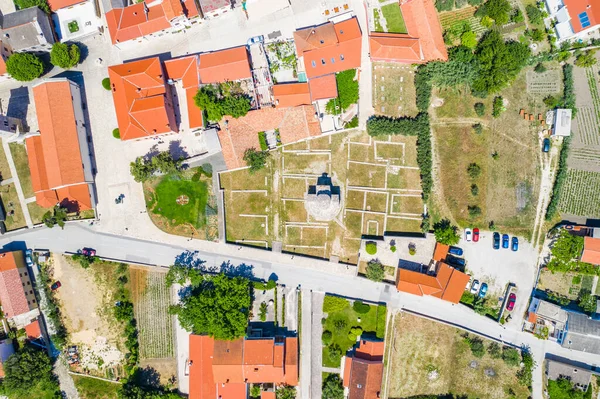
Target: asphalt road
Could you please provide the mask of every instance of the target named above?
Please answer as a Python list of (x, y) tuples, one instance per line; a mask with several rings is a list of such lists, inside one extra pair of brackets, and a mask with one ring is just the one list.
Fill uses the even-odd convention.
[[(97, 232), (81, 224), (68, 224), (64, 230), (42, 228), (7, 234), (0, 238), (0, 245), (9, 250), (32, 248), (48, 249), (53, 252), (72, 253), (85, 246), (94, 247), (100, 256), (130, 262), (142, 262), (167, 267), (178, 260), (189, 263), (204, 260), (207, 268), (219, 268), (224, 264), (228, 271), (267, 279), (272, 276), (289, 287), (300, 286), (305, 294), (311, 291), (332, 293), (351, 298), (360, 298), (375, 302), (386, 302), (391, 309), (411, 311), (512, 345), (529, 347), (539, 366), (546, 356), (569, 359), (593, 366), (600, 366), (600, 355), (568, 350), (553, 342), (539, 340), (532, 335), (510, 327), (502, 326), (488, 318), (475, 314), (465, 306), (452, 304), (432, 297), (420, 297), (399, 292), (391, 285), (373, 282), (360, 277), (332, 273), (331, 262), (311, 260), (310, 268), (305, 268), (303, 263), (289, 257), (289, 262), (273, 263), (270, 258), (281, 259), (266, 251), (251, 251), (253, 260), (244, 259), (243, 255), (247, 248), (239, 249), (240, 257), (225, 257), (219, 253), (237, 252), (238, 247), (225, 244), (214, 244), (215, 252), (203, 251), (191, 252), (184, 247), (111, 235)], [(533, 398), (542, 398), (543, 383), (541, 367), (534, 371)], [(303, 326), (307, 327), (306, 313), (303, 312)], [(311, 295), (304, 295), (303, 304), (308, 301)], [(256, 260), (257, 254), (262, 254), (262, 261)], [(190, 249), (193, 251), (194, 242), (190, 242)]]

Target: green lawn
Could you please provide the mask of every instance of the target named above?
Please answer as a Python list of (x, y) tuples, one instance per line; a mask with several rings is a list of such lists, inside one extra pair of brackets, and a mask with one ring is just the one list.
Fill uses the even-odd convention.
[[(323, 331), (330, 331), (332, 334), (332, 342), (327, 346), (323, 345), (323, 366), (330, 367), (339, 367), (342, 356), (356, 344), (356, 339), (349, 337), (350, 330), (355, 327), (362, 327), (363, 334), (370, 335), (378, 338), (383, 339), (385, 334), (386, 313), (386, 309), (385, 305), (371, 305), (368, 313), (360, 314), (355, 311), (349, 301), (346, 301), (346, 306), (342, 309), (329, 313), (323, 326)], [(330, 357), (329, 348), (337, 345), (341, 350), (341, 356), (336, 356)]]
[(117, 383), (111, 383), (97, 379), (73, 375), (72, 377), (81, 399), (118, 399), (117, 391), (120, 385)]
[(40, 206), (35, 202), (34, 202), (26, 204), (28, 208), (30, 215), (30, 216), (34, 225), (42, 223), (42, 219), (45, 213), (52, 209), (50, 209), (44, 208)]
[[(164, 217), (172, 224), (178, 225), (185, 224), (190, 224), (197, 228), (205, 225), (205, 209), (208, 199), (208, 192), (206, 183), (202, 181), (196, 182), (173, 176), (163, 176), (155, 189), (155, 194), (152, 198), (148, 207), (151, 208), (153, 213)], [(190, 201), (186, 204), (178, 204), (177, 199), (181, 196), (186, 196)]]
[(386, 21), (387, 27), (387, 32), (392, 33), (407, 33), (406, 27), (402, 16), (400, 8), (398, 3), (391, 3), (380, 8)]
[(28, 158), (25, 145), (17, 143), (9, 143), (10, 150), (17, 170), (17, 172), (25, 198), (29, 198), (34, 196), (31, 180), (30, 171), (28, 162)]

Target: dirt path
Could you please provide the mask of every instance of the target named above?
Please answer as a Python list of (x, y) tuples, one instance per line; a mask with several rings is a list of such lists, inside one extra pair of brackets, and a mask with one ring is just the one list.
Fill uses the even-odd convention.
[(63, 355), (61, 354), (57, 359), (54, 365), (54, 374), (58, 377), (60, 389), (64, 397), (68, 399), (79, 399), (79, 395), (71, 375), (69, 374), (67, 365)]
[(556, 172), (556, 168), (552, 168), (553, 159), (558, 155), (558, 150), (556, 146), (553, 146), (547, 158), (544, 154), (540, 157), (541, 177), (540, 189), (536, 211), (536, 216), (531, 241), (534, 247), (539, 246), (545, 219), (545, 215), (548, 204), (549, 204)]

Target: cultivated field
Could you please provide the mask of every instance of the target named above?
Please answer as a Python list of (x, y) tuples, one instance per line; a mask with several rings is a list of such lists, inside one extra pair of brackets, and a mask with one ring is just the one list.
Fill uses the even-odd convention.
[(579, 275), (576, 273), (553, 273), (543, 268), (540, 277), (539, 282), (536, 289), (542, 291), (549, 291), (566, 297), (571, 300), (576, 300), (581, 289), (587, 289), (591, 291), (593, 287), (593, 283), (595, 276), (587, 275)]
[[(497, 228), (529, 238), (533, 229), (539, 186), (540, 140), (538, 136), (539, 123), (526, 121), (519, 115), (520, 109), (537, 116), (547, 110), (542, 101), (546, 94), (532, 93), (527, 92), (526, 74), (525, 70), (511, 86), (500, 93), (505, 100), (506, 110), (497, 119), (491, 116), (493, 95), (484, 99), (474, 98), (467, 89), (434, 89), (434, 101), (443, 104), (433, 110), (434, 145), (440, 183), (436, 186), (432, 211), (434, 218), (450, 214), (457, 223), (464, 227), (476, 225), (487, 226), (492, 220)], [(479, 166), (480, 172), (478, 176), (470, 176), (466, 170), (472, 162)], [(481, 118), (473, 111), (476, 102), (482, 102), (485, 106), (485, 113)], [(474, 124), (482, 124), (482, 134), (475, 133)]]
[(472, 30), (479, 36), (484, 33), (486, 29), (480, 23), (480, 19), (474, 16), (476, 9), (475, 7), (468, 7), (457, 10), (443, 12), (439, 13), (440, 24), (441, 24), (443, 30), (449, 29), (454, 25), (458, 23), (462, 23), (464, 21), (468, 22)]
[(412, 65), (395, 64), (379, 62), (373, 63), (373, 105), (377, 114), (385, 115), (394, 117), (403, 116), (415, 116), (418, 112), (415, 101), (416, 94), (414, 84), (414, 77), (415, 69)]
[[(502, 359), (494, 359), (487, 353), (480, 358), (474, 356), (461, 330), (411, 315), (401, 313), (396, 315), (392, 334), (387, 337), (390, 349), (386, 354), (390, 367), (387, 385), (388, 398), (405, 398), (422, 395), (443, 395), (451, 393), (460, 397), (505, 399), (510, 397), (519, 398), (526, 398), (530, 396), (529, 390), (518, 382), (516, 376), (519, 366), (508, 366)], [(482, 340), (487, 351), (492, 341)]]
[[(285, 146), (273, 152), (266, 168), (254, 174), (244, 170), (221, 173), (221, 185), (225, 192), (226, 228), (228, 241), (271, 248), (273, 241), (281, 241), (285, 251), (326, 258), (335, 255), (343, 262), (356, 263), (362, 235), (383, 235), (385, 231), (404, 232), (414, 232), (419, 231), (423, 206), (420, 196), (421, 192), (419, 171), (416, 161), (416, 137), (395, 136), (373, 139), (363, 132), (355, 131), (321, 137)], [(304, 206), (304, 195), (323, 172), (332, 177), (334, 186), (339, 186), (344, 207), (334, 222), (320, 222), (312, 219), (307, 213)]]
[(165, 281), (166, 271), (157, 271), (139, 267), (130, 267), (130, 281), (134, 312), (137, 322), (139, 332), (140, 354), (141, 359), (158, 359), (175, 357), (174, 340), (173, 317), (168, 312), (170, 301), (170, 290)]
[(559, 208), (563, 213), (588, 217), (593, 218), (600, 218), (600, 172), (592, 172), (573, 169), (569, 169), (566, 180), (563, 185), (560, 199)]

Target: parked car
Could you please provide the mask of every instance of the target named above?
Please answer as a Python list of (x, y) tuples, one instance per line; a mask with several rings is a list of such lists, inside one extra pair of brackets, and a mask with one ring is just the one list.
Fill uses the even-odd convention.
[(471, 293), (473, 294), (477, 294), (479, 290), (480, 284), (481, 283), (477, 280), (474, 280), (471, 286)]
[(62, 285), (60, 281), (58, 281), (54, 282), (51, 286), (51, 290), (56, 290), (62, 286), (60, 285)]
[(478, 293), (479, 298), (483, 298), (485, 297), (487, 293), (488, 287), (487, 283), (483, 283), (481, 286), (480, 290), (479, 291), (479, 295)]
[(473, 240), (474, 242), (478, 242), (479, 240), (479, 230), (478, 228), (474, 228), (473, 231)]
[(83, 248), (81, 251), (81, 252), (83, 255), (91, 257), (96, 255), (96, 250), (91, 248)]
[(448, 252), (449, 253), (453, 255), (460, 256), (464, 255), (463, 254), (463, 252), (462, 248), (454, 246), (450, 246)]
[(502, 237), (502, 246), (504, 249), (509, 248), (509, 235), (507, 234), (503, 234)]
[(493, 248), (497, 250), (500, 248), (500, 235), (498, 232), (494, 232), (493, 237)]
[(470, 242), (472, 238), (472, 232), (470, 228), (466, 228), (465, 231), (465, 240), (468, 242)]
[(446, 262), (451, 265), (459, 267), (464, 267), (466, 263), (465, 259), (450, 255), (449, 254), (446, 258)]
[(25, 253), (25, 257), (26, 263), (29, 267), (32, 267), (33, 265), (33, 252), (31, 249), (27, 249)]
[(516, 237), (512, 237), (511, 246), (512, 251), (518, 251), (518, 244), (519, 246), (518, 238)]
[(511, 293), (507, 302), (506, 308), (508, 311), (512, 311), (514, 308), (516, 300), (516, 295), (515, 293)]
[(548, 153), (550, 149), (551, 143), (549, 138), (545, 138), (543, 141), (543, 151), (544, 153)]

